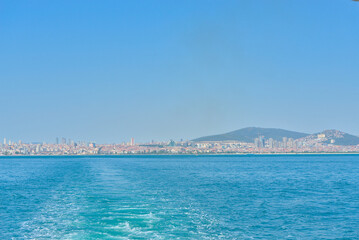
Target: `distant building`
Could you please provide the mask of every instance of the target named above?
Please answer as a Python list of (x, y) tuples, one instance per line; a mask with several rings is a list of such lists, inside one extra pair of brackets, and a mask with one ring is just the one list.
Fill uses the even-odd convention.
[(268, 143), (268, 147), (270, 148), (274, 148), (274, 140), (271, 138), (269, 138)]
[(288, 141), (287, 137), (283, 137), (283, 148), (287, 148), (287, 141)]
[(287, 147), (292, 148), (294, 147), (294, 139), (293, 138), (289, 138), (287, 142)]
[(259, 146), (260, 148), (264, 148), (265, 147), (265, 143), (264, 136), (260, 136), (259, 139)]
[(318, 139), (322, 139), (326, 137), (326, 135), (324, 134), (319, 134), (317, 135)]
[(133, 137), (131, 139), (130, 145), (133, 146), (135, 145), (135, 141)]
[(260, 137), (256, 138), (255, 137), (254, 144), (256, 148), (264, 148), (265, 146), (265, 141), (264, 136), (258, 136)]
[(171, 141), (168, 143), (168, 146), (174, 147), (176, 145), (174, 141), (173, 140), (169, 140)]
[(254, 146), (257, 148), (259, 148), (259, 138), (255, 138), (254, 141)]

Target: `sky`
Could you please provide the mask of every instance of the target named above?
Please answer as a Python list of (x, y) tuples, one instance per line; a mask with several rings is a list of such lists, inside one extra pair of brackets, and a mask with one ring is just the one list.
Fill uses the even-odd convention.
[(134, 137), (137, 142), (191, 139), (202, 136), (227, 132), (249, 126), (281, 128), (309, 133), (313, 133), (328, 129), (338, 129), (359, 136), (359, 2), (347, 0), (272, 0), (203, 0), (160, 1), (136, 0), (120, 1), (40, 0), (24, 1), (0, 0), (0, 136), (15, 141), (21, 140), (27, 142), (43, 141), (54, 142), (56, 137), (104, 143), (124, 142)]

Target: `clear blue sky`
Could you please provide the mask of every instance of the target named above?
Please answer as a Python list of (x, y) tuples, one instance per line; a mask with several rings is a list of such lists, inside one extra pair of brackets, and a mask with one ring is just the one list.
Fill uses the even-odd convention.
[(184, 1), (156, 1), (140, 0), (116, 1), (37, 0), (29, 1), (0, 0), (0, 138), (29, 141), (54, 141), (55, 137), (65, 137), (77, 140), (94, 140), (99, 143), (128, 141), (132, 136), (138, 141), (178, 139), (186, 139), (230, 131), (249, 126), (276, 127), (307, 132), (313, 132), (334, 128), (359, 135), (359, 3), (348, 0), (306, 0), (290, 1), (286, 0)]

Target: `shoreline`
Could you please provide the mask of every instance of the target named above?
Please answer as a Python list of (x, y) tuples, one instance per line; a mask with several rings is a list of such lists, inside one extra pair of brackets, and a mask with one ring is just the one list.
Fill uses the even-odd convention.
[(116, 157), (154, 157), (158, 156), (159, 157), (163, 156), (164, 157), (168, 156), (177, 157), (211, 157), (224, 156), (233, 157), (238, 156), (242, 157), (259, 156), (307, 156), (330, 155), (359, 155), (359, 152), (324, 152), (320, 153), (312, 152), (306, 153), (229, 153), (199, 154), (113, 154), (109, 155), (105, 154), (78, 155), (0, 155), (0, 158), (34, 158), (38, 157), (42, 158), (51, 157), (76, 157), (80, 158), (85, 157), (103, 157), (107, 158)]

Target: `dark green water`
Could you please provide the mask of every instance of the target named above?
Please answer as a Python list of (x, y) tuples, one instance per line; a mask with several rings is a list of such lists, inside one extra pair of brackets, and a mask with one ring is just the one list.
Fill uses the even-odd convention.
[(0, 158), (0, 239), (359, 239), (359, 156), (351, 155), (342, 155), (328, 156), (237, 156), (199, 157), (190, 156), (132, 157), (64, 157)]

